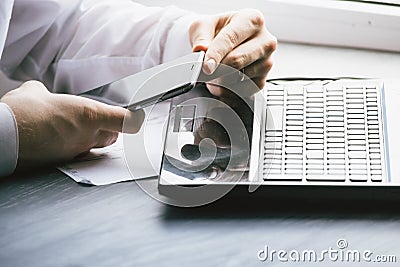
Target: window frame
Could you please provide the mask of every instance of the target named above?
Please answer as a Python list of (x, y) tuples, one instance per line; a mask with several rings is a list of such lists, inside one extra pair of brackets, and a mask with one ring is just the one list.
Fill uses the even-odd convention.
[(255, 8), (260, 10), (265, 16), (268, 29), (281, 41), (322, 45), (350, 47), (389, 51), (400, 52), (400, 7), (362, 2), (358, 2), (335, 0), (220, 0), (203, 0), (200, 6), (197, 0), (134, 0), (145, 5), (164, 6), (173, 5), (199, 13), (210, 14), (245, 8)]
[[(278, 36), (280, 40), (303, 43), (338, 46), (372, 49), (379, 50), (400, 52), (400, 7), (358, 2), (331, 0), (293, 1), (295, 0), (263, 0), (264, 4), (261, 8), (266, 17), (270, 30)], [(290, 29), (287, 25), (291, 25)]]

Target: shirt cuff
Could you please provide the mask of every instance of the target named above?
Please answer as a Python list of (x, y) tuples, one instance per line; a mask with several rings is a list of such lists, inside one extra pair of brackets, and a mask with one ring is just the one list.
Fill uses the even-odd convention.
[(188, 54), (192, 52), (192, 46), (190, 42), (189, 33), (189, 29), (192, 23), (196, 20), (200, 18), (200, 15), (193, 14), (189, 14), (182, 17), (176, 20), (170, 30), (167, 37), (164, 48), (164, 52), (162, 58), (162, 63), (164, 63), (175, 59)]
[(0, 103), (0, 151), (1, 155), (0, 160), (0, 177), (5, 176), (12, 174), (15, 169), (17, 164), (18, 154), (18, 131), (16, 121), (13, 113), (9, 106), (4, 103)]

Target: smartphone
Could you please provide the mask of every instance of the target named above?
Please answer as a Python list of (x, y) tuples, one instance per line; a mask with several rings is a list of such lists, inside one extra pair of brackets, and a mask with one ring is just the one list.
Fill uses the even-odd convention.
[(102, 87), (84, 94), (83, 96), (98, 100), (102, 102), (127, 108), (134, 111), (166, 100), (189, 91), (194, 88), (200, 75), (205, 53), (202, 51), (192, 53), (174, 60), (126, 77)]
[(194, 88), (201, 73), (202, 63), (204, 59), (204, 52), (196, 52), (169, 63), (164, 64), (154, 72), (149, 70), (152, 75), (141, 85), (140, 92), (136, 92), (136, 94), (132, 99), (133, 103), (130, 103), (126, 108), (130, 110), (137, 110), (158, 103), (187, 92)]

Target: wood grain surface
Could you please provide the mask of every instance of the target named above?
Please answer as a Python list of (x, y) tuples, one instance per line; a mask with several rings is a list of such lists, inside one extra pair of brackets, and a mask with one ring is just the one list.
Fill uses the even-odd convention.
[(374, 255), (397, 255), (397, 263), (370, 263), (322, 262), (320, 266), (398, 266), (400, 259), (400, 213), (395, 206), (384, 206), (379, 203), (374, 204), (340, 205), (331, 204), (323, 208), (318, 202), (296, 203), (263, 200), (251, 201), (225, 199), (204, 207), (187, 209), (170, 207), (153, 199), (146, 194), (133, 182), (97, 187), (79, 185), (58, 171), (48, 170), (26, 175), (17, 175), (4, 179), (0, 183), (0, 267), (27, 266), (228, 266), (310, 266), (307, 262), (289, 262), (283, 263), (278, 260), (260, 262), (256, 254), (267, 245), (269, 249), (300, 250), (310, 249), (321, 251), (330, 247), (337, 248), (336, 242), (340, 239), (346, 239), (349, 249), (374, 251)]

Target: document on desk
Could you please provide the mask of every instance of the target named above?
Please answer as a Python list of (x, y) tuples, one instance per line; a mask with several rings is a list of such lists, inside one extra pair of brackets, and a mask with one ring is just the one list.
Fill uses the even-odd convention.
[[(147, 178), (157, 176), (160, 168), (164, 142), (164, 126), (168, 117), (170, 103), (168, 101), (157, 104), (154, 108), (150, 107), (145, 109), (146, 117), (141, 129), (138, 133), (133, 135), (121, 134), (116, 143), (108, 147), (96, 149), (92, 149), (89, 154), (57, 168), (77, 182), (93, 185), (103, 185), (120, 182)], [(129, 160), (135, 161), (135, 164), (128, 164), (126, 158), (125, 152), (129, 153)]]

